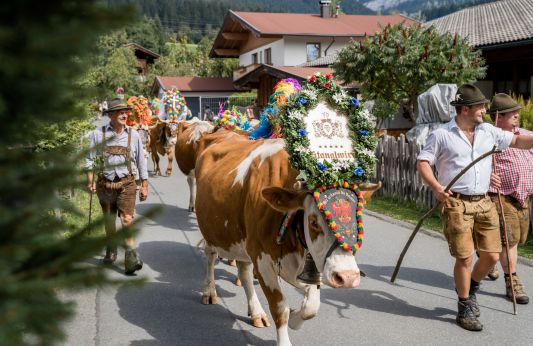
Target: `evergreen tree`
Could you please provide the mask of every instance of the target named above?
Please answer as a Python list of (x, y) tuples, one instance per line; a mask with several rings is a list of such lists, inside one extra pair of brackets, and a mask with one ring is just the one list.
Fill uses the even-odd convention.
[(340, 51), (338, 60), (334, 65), (337, 77), (347, 82), (360, 82), (361, 86), (360, 91), (364, 99), (375, 101), (373, 112), (379, 117), (392, 117), (404, 104), (411, 118), (415, 121), (418, 95), (437, 83), (455, 83), (460, 84), (477, 80), (485, 75), (484, 61), (480, 51), (471, 49), (465, 39), (447, 34), (441, 35), (432, 27), (426, 28), (418, 26), (405, 27), (401, 25), (385, 27), (382, 32), (370, 37), (366, 37), (360, 42), (355, 41), (348, 45)]
[[(57, 132), (42, 132), (40, 128), (56, 125), (59, 132), (70, 132), (63, 125), (68, 120), (84, 120), (86, 112), (79, 105), (88, 94), (77, 82), (86, 67), (85, 57), (93, 50), (97, 36), (108, 29), (125, 23), (125, 11), (111, 10), (101, 6), (102, 1), (90, 0), (20, 0), (15, 2), (5, 1), (0, 5), (0, 100), (0, 190), (0, 327), (0, 343), (7, 345), (21, 345), (25, 344), (46, 345), (56, 344), (62, 338), (61, 323), (73, 313), (73, 304), (58, 299), (56, 290), (88, 287), (109, 282), (101, 267), (79, 264), (85, 259), (98, 253), (108, 242), (117, 243), (132, 231), (118, 232), (114, 238), (86, 237), (84, 228), (71, 230), (72, 237), (65, 238), (61, 236), (67, 226), (63, 220), (54, 217), (50, 210), (58, 206), (76, 212), (70, 203), (55, 196), (54, 191), (74, 186), (79, 176), (79, 157), (73, 156), (68, 144), (72, 141), (55, 138)], [(54, 144), (42, 150), (35, 150), (37, 144), (47, 139)]]

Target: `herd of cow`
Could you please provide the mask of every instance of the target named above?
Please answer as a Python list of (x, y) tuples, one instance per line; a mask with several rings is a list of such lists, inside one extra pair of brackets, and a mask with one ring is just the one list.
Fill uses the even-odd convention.
[[(215, 285), (214, 266), (218, 256), (237, 260), (238, 275), (246, 294), (248, 306), (248, 314), (254, 327), (266, 327), (271, 324), (257, 297), (253, 283), (255, 275), (268, 301), (269, 308), (277, 330), (277, 341), (279, 345), (290, 345), (288, 328), (299, 329), (304, 321), (316, 316), (320, 303), (320, 286), (303, 284), (296, 277), (303, 269), (306, 253), (310, 252), (322, 277), (322, 283), (334, 288), (356, 288), (360, 281), (360, 272), (354, 256), (338, 247), (333, 251), (329, 251), (335, 240), (313, 198), (309, 189), (297, 183), (298, 172), (291, 167), (283, 139), (269, 139), (249, 140), (246, 135), (222, 129), (215, 129), (211, 123), (196, 119), (165, 125), (166, 146), (156, 139), (161, 129), (151, 131), (150, 146), (153, 155), (167, 153), (170, 164), (165, 174), (170, 175), (172, 170), (172, 149), (181, 172), (186, 175), (190, 191), (189, 211), (195, 211), (199, 228), (205, 240), (205, 252), (207, 259), (207, 272), (204, 284), (202, 300), (203, 304), (216, 304), (218, 299)], [(291, 310), (283, 294), (277, 276), (304, 292), (304, 298), (299, 309)], [(277, 239), (281, 221), (286, 214), (298, 210), (297, 220), (291, 223), (281, 245)], [(359, 186), (367, 200), (378, 187), (375, 183)], [(306, 241), (300, 241), (296, 234), (296, 228), (303, 232)], [(160, 174), (157, 156), (156, 165), (156, 174)]]

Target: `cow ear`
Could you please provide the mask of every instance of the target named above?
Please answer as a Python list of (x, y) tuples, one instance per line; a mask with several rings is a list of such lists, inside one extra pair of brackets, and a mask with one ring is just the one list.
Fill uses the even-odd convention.
[(308, 192), (303, 191), (299, 191), (291, 190), (279, 187), (267, 187), (261, 190), (262, 196), (272, 208), (282, 212), (286, 212), (301, 209), (303, 208), (303, 203)]

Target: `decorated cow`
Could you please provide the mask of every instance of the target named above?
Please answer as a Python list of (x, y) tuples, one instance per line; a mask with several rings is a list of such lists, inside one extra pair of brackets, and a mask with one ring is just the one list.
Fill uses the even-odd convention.
[(172, 173), (173, 151), (177, 141), (178, 122), (186, 119), (189, 112), (185, 99), (178, 89), (173, 87), (164, 93), (164, 95), (160, 102), (161, 105), (154, 106), (160, 110), (157, 115), (159, 120), (156, 126), (151, 130), (150, 135), (152, 158), (154, 165), (156, 175), (161, 175), (159, 164), (159, 155), (167, 155), (168, 163), (166, 174), (169, 177)]
[[(320, 285), (324, 284), (335, 288), (356, 288), (360, 281), (360, 272), (354, 256), (361, 246), (363, 238), (362, 208), (364, 203), (380, 185), (366, 182), (373, 172), (375, 159), (373, 152), (376, 144), (371, 117), (356, 101), (333, 83), (330, 76), (314, 75), (300, 92), (289, 97), (281, 110), (279, 122), (282, 138), (251, 141), (239, 136), (223, 139), (204, 150), (196, 163), (196, 176), (198, 183), (196, 206), (198, 224), (206, 243), (207, 270), (202, 299), (203, 304), (216, 304), (218, 299), (214, 280), (214, 264), (218, 255), (237, 259), (238, 274), (246, 293), (249, 314), (255, 327), (269, 326), (270, 322), (255, 293), (253, 282), (254, 271), (268, 302), (269, 308), (277, 330), (278, 345), (291, 345), (287, 328), (299, 329), (304, 321), (316, 316), (320, 303)], [(299, 308), (291, 311), (278, 282), (279, 277), (304, 292), (304, 300)]]
[(148, 158), (148, 156), (150, 145), (150, 130), (156, 121), (151, 114), (153, 114), (148, 101), (146, 97), (142, 96), (131, 96), (127, 101), (128, 105), (132, 108), (128, 115), (127, 121), (127, 125), (135, 129), (139, 133), (141, 140), (143, 144), (145, 158)]

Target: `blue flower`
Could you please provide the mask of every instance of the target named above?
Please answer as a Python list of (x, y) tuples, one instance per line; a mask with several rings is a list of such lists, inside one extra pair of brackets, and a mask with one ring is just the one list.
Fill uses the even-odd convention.
[(360, 134), (363, 136), (367, 136), (369, 133), (369, 131), (367, 130), (360, 130)]
[(324, 164), (320, 162), (319, 164), (318, 162), (318, 168), (323, 171), (327, 169), (327, 166)]
[(306, 137), (308, 133), (305, 129), (302, 128), (298, 130), (298, 132), (301, 138), (302, 137)]
[(359, 167), (355, 169), (354, 172), (355, 175), (360, 177), (364, 174), (364, 170), (360, 167)]
[(303, 97), (299, 97), (298, 99), (298, 103), (301, 103), (299, 104), (303, 105), (307, 104), (307, 100)]
[(351, 105), (355, 107), (359, 105), (359, 100), (358, 102), (357, 98), (353, 97), (351, 99)]

